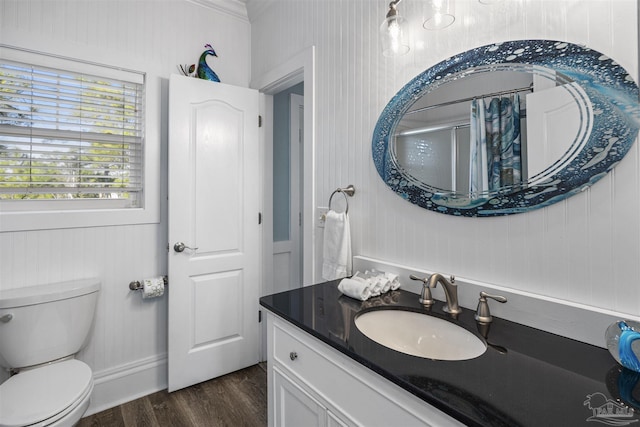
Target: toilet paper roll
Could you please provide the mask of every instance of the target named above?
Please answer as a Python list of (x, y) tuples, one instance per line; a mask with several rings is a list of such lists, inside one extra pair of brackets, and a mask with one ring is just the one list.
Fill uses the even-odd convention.
[(143, 285), (142, 294), (144, 299), (159, 297), (164, 294), (164, 281), (163, 277), (155, 277), (157, 278), (145, 279), (143, 281)]

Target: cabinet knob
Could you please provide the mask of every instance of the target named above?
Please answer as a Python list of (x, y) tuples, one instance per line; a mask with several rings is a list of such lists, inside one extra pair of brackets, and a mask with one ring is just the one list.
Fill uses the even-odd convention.
[(292, 361), (296, 360), (298, 356), (296, 352), (292, 351), (289, 356)]

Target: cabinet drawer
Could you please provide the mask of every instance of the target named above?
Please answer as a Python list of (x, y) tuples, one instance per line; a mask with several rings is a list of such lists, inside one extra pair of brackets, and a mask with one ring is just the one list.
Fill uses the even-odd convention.
[(295, 374), (306, 381), (314, 383), (313, 372), (324, 371), (331, 369), (331, 365), (327, 360), (320, 356), (308, 346), (277, 325), (275, 325), (273, 330), (274, 334), (273, 355), (276, 362), (282, 365)]

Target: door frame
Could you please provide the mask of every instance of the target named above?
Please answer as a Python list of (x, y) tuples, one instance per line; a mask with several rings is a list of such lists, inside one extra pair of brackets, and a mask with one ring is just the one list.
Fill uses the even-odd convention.
[[(289, 226), (290, 230), (289, 235), (292, 251), (291, 253), (290, 272), (289, 276), (291, 285), (292, 278), (302, 280), (301, 262), (304, 258), (303, 254), (302, 217), (301, 207), (303, 194), (300, 184), (301, 177), (304, 177), (304, 159), (302, 158), (304, 146), (304, 116), (300, 117), (300, 106), (304, 115), (304, 95), (292, 94), (289, 95), (289, 119), (290, 123), (289, 140), (290, 166), (289, 164), (290, 178), (290, 217)], [(302, 283), (298, 283), (297, 286), (302, 286)], [(302, 117), (302, 123), (299, 121)]]
[[(304, 81), (304, 145), (303, 152), (304, 166), (302, 211), (303, 223), (303, 251), (305, 255), (303, 261), (303, 286), (312, 285), (316, 277), (315, 267), (314, 210), (316, 197), (315, 190), (315, 47), (311, 46), (263, 75), (259, 80), (252, 81), (251, 87), (257, 89), (263, 94), (270, 96)], [(273, 145), (272, 136), (272, 101), (263, 98), (260, 103), (261, 113), (269, 114), (264, 118), (261, 149), (260, 155), (264, 185), (262, 190), (263, 208), (263, 217), (268, 218), (263, 223), (263, 237), (268, 237), (267, 229), (271, 229), (271, 237), (273, 232), (267, 208), (271, 208), (272, 198), (272, 149)], [(263, 263), (273, 257), (264, 252)], [(268, 292), (270, 285), (263, 283), (263, 290)], [(263, 241), (263, 251), (268, 246)]]
[[(304, 134), (303, 161), (302, 218), (303, 286), (312, 285), (316, 279), (316, 242), (314, 230), (316, 197), (315, 190), (315, 125), (315, 46), (310, 46), (282, 63), (251, 81), (250, 87), (260, 91), (259, 108), (264, 122), (259, 132), (260, 144), (260, 172), (264, 182), (261, 191), (263, 221), (261, 229), (262, 247), (262, 277), (260, 295), (272, 294), (273, 262), (273, 222), (271, 216), (273, 209), (273, 194), (272, 190), (273, 176), (273, 95), (299, 83), (304, 82)], [(262, 354), (262, 360), (266, 360), (266, 333), (260, 334)], [(266, 332), (266, 322), (263, 322), (263, 331)]]

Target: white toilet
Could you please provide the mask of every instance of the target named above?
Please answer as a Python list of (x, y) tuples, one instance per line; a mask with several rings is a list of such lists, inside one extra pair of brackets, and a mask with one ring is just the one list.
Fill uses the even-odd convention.
[(74, 359), (74, 355), (84, 346), (92, 326), (100, 284), (97, 279), (86, 279), (0, 291), (0, 366), (13, 372), (17, 372), (0, 385), (0, 427), (31, 426), (72, 426), (78, 422), (88, 407), (93, 386), (93, 375), (90, 367), (81, 361)]

